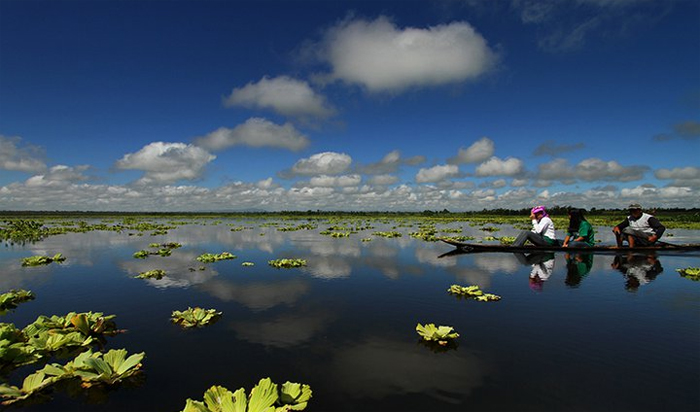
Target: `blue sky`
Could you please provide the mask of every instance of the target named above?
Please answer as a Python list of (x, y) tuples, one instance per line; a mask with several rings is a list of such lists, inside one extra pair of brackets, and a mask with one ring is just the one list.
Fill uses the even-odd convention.
[(700, 3), (694, 0), (310, 1), (0, 1), (0, 210), (226, 211), (247, 210), (472, 210), (528, 207), (538, 204), (589, 207), (624, 207), (632, 201), (651, 207), (696, 207), (700, 198)]

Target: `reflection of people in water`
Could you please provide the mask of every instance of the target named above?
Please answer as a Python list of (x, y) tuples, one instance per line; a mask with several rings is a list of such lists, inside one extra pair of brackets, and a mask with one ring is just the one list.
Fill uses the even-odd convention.
[(651, 252), (644, 254), (633, 253), (621, 254), (617, 254), (614, 259), (611, 267), (620, 271), (626, 279), (625, 286), (626, 290), (633, 292), (637, 290), (640, 286), (644, 285), (654, 280), (663, 270), (660, 262), (657, 257), (655, 252)]
[(516, 253), (514, 254), (520, 263), (524, 265), (531, 265), (532, 267), (529, 280), (530, 287), (533, 291), (540, 292), (542, 291), (543, 284), (551, 275), (553, 271), (555, 262), (554, 253), (533, 253), (526, 255), (522, 253)]
[(570, 287), (578, 287), (581, 281), (591, 270), (593, 263), (593, 253), (578, 253), (574, 254), (566, 253), (565, 255), (567, 271), (567, 275), (565, 280), (565, 284)]

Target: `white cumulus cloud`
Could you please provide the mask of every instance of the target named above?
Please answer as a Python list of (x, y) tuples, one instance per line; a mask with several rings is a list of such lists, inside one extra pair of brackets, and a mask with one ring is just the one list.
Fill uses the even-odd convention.
[(332, 176), (324, 175), (312, 177), (309, 182), (310, 186), (315, 187), (341, 187), (358, 186), (361, 182), (361, 176), (357, 174), (351, 174), (353, 175)]
[(455, 165), (439, 165), (429, 168), (421, 168), (416, 175), (416, 183), (433, 183), (442, 181), (450, 177), (458, 175), (459, 173), (458, 167)]
[(480, 164), (476, 169), (476, 176), (516, 176), (522, 174), (524, 170), (524, 163), (519, 159), (510, 157), (504, 160), (492, 155), (490, 159)]
[(487, 137), (483, 137), (475, 142), (467, 148), (460, 148), (457, 157), (450, 159), (450, 163), (478, 163), (486, 160), (493, 156), (495, 149), (493, 141)]
[(26, 172), (39, 172), (45, 170), (46, 166), (41, 157), (43, 157), (43, 151), (37, 147), (27, 145), (21, 146), (21, 138), (17, 137), (7, 137), (0, 134), (0, 169), (5, 170), (10, 170)]
[(294, 164), (291, 171), (293, 175), (335, 175), (345, 172), (349, 167), (352, 162), (352, 158), (348, 155), (344, 153), (330, 152), (324, 152), (315, 154), (308, 158), (301, 159)]
[(240, 106), (248, 108), (255, 108), (270, 109), (285, 116), (294, 117), (307, 117), (326, 118), (331, 116), (336, 112), (327, 102), (325, 97), (315, 92), (307, 82), (291, 78), (286, 75), (273, 78), (264, 77), (257, 83), (249, 83), (243, 87), (233, 89), (232, 93), (224, 99), (224, 105), (229, 106)]
[(309, 139), (295, 128), (292, 124), (286, 123), (282, 126), (262, 118), (250, 118), (244, 123), (235, 127), (233, 129), (222, 127), (202, 137), (195, 139), (194, 144), (212, 151), (219, 151), (237, 145), (243, 145), (253, 147), (270, 147), (286, 149), (297, 151), (306, 147), (309, 143)]
[(371, 92), (398, 92), (408, 88), (440, 85), (463, 81), (476, 78), (485, 73), (495, 64), (496, 55), (488, 46), (486, 40), (466, 22), (457, 22), (425, 28), (399, 28), (387, 18), (382, 16), (372, 21), (360, 19), (343, 21), (327, 32), (322, 47), (321, 55), (332, 67), (332, 71), (329, 75), (330, 79), (363, 86)]
[(116, 164), (116, 168), (141, 170), (147, 173), (141, 180), (142, 183), (170, 183), (180, 180), (193, 180), (199, 178), (202, 174), (206, 165), (217, 157), (200, 147), (181, 143), (154, 142), (145, 146), (137, 152), (124, 155)]

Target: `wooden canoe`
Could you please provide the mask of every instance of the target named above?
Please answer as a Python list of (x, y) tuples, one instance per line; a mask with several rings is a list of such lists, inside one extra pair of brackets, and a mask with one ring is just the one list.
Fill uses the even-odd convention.
[(596, 245), (592, 247), (574, 247), (550, 246), (535, 246), (530, 244), (517, 247), (511, 245), (499, 244), (467, 243), (441, 238), (440, 240), (457, 248), (460, 252), (465, 253), (492, 252), (505, 252), (526, 253), (563, 251), (596, 253), (605, 252), (610, 253), (639, 252), (664, 251), (672, 251), (676, 252), (687, 251), (700, 251), (700, 244), (674, 244), (660, 241), (655, 244), (650, 246), (620, 247), (609, 245)]

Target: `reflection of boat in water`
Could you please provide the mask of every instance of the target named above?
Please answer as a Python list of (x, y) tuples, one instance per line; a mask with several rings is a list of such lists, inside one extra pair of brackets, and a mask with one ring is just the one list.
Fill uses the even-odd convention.
[(527, 253), (564, 251), (573, 252), (601, 253), (642, 252), (672, 251), (673, 252), (700, 251), (700, 244), (675, 244), (663, 242), (657, 242), (657, 244), (649, 246), (636, 246), (632, 248), (626, 247), (621, 248), (611, 245), (598, 245), (591, 247), (565, 247), (553, 245), (549, 246), (543, 246), (525, 245), (517, 247), (510, 245), (498, 244), (466, 243), (460, 242), (449, 239), (440, 239), (440, 240), (457, 248), (456, 250), (442, 255), (443, 256), (465, 253), (494, 252)]

